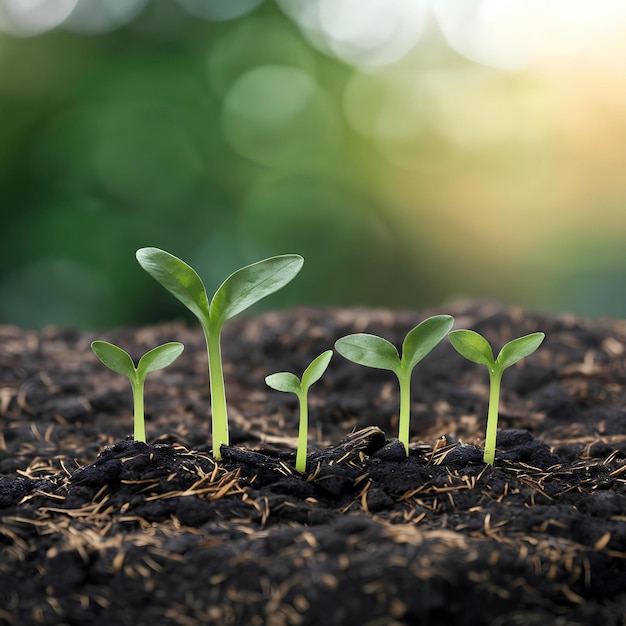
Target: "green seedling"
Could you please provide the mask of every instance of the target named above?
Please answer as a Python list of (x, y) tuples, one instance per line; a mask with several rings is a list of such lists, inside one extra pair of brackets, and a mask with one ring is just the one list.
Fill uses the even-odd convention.
[(298, 444), (296, 458), (296, 470), (302, 473), (306, 470), (308, 421), (308, 406), (307, 397), (310, 386), (319, 380), (326, 370), (334, 353), (331, 349), (323, 353), (311, 362), (304, 372), (301, 380), (295, 375), (289, 372), (281, 372), (270, 375), (265, 378), (266, 384), (273, 389), (284, 392), (290, 392), (296, 394), (299, 402), (300, 415)]
[(104, 341), (95, 341), (90, 345), (93, 351), (103, 364), (112, 370), (127, 377), (130, 381), (133, 393), (134, 407), (134, 440), (146, 443), (144, 416), (144, 399), (143, 392), (144, 382), (148, 373), (167, 367), (184, 351), (184, 346), (177, 342), (172, 342), (161, 345), (149, 351), (141, 357), (136, 368), (131, 357), (127, 352), (115, 345)]
[(411, 398), (410, 393), (411, 374), (414, 368), (449, 332), (454, 322), (453, 316), (445, 315), (429, 317), (411, 330), (406, 336), (402, 345), (402, 356), (401, 359), (395, 346), (385, 339), (374, 335), (361, 333), (346, 336), (335, 342), (335, 347), (342, 356), (356, 363), (370, 367), (389, 370), (395, 373), (399, 381), (400, 389), (399, 439), (404, 445), (407, 457), (409, 453), (410, 409)]
[(209, 304), (205, 286), (195, 270), (180, 259), (158, 248), (148, 247), (137, 250), (136, 256), (139, 263), (148, 273), (180, 301), (198, 318), (204, 331), (208, 353), (212, 414), (213, 455), (217, 460), (221, 460), (221, 445), (229, 445), (228, 421), (221, 355), (220, 339), (223, 323), (289, 283), (301, 269), (304, 259), (299, 255), (291, 254), (272, 257), (242, 268), (230, 275), (217, 290)]
[(534, 333), (512, 340), (503, 347), (499, 353), (497, 359), (494, 359), (492, 348), (486, 339), (476, 332), (469, 330), (454, 330), (449, 335), (449, 339), (453, 347), (463, 356), (473, 362), (487, 366), (490, 379), (490, 392), (484, 455), (484, 462), (493, 465), (495, 459), (496, 439), (501, 381), (504, 370), (537, 350), (546, 335), (540, 332)]

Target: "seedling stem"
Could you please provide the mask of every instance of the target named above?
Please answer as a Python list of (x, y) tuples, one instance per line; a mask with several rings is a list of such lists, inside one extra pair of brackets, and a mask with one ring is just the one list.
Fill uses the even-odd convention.
[(306, 470), (308, 425), (308, 391), (311, 385), (319, 380), (326, 370), (333, 354), (329, 349), (314, 359), (304, 372), (301, 381), (296, 375), (289, 372), (281, 372), (270, 375), (265, 378), (266, 384), (270, 387), (279, 391), (295, 393), (299, 402), (300, 420), (299, 424), (298, 445), (296, 456), (296, 470), (302, 473)]
[(399, 440), (403, 443), (407, 457), (409, 453), (408, 444), (410, 436), (409, 428), (410, 426), (410, 415), (411, 395), (410, 391), (411, 381), (411, 372), (398, 375), (399, 385), (400, 401), (399, 424)]
[(335, 347), (342, 356), (358, 364), (374, 368), (390, 370), (395, 374), (399, 382), (400, 399), (399, 430), (398, 439), (403, 443), (407, 457), (409, 453), (411, 388), (411, 376), (416, 365), (441, 342), (448, 333), (454, 322), (453, 317), (447, 315), (431, 316), (420, 323), (407, 334), (402, 344), (402, 358), (395, 346), (385, 339), (374, 335), (363, 333), (348, 335), (337, 340)]
[(496, 440), (499, 410), (499, 403), (501, 383), (503, 370), (495, 370), (489, 369), (490, 385), (489, 405), (486, 430), (486, 434), (484, 456), (484, 462), (493, 465), (495, 460)]
[(212, 411), (212, 426), (214, 453), (217, 459), (221, 459), (220, 445), (229, 445), (229, 433), (227, 417), (227, 410), (221, 353), (220, 333), (220, 329), (210, 331), (203, 326), (207, 345), (209, 364), (209, 377)]
[(172, 342), (161, 345), (144, 354), (136, 367), (131, 357), (127, 352), (115, 345), (104, 341), (94, 341), (91, 345), (93, 352), (105, 366), (114, 371), (127, 377), (130, 382), (133, 396), (134, 414), (134, 437), (136, 441), (146, 442), (144, 407), (144, 381), (149, 373), (165, 367), (172, 363), (182, 352), (184, 347), (181, 343)]
[(490, 345), (484, 337), (474, 331), (468, 330), (454, 330), (449, 335), (449, 339), (453, 347), (463, 356), (473, 362), (485, 365), (488, 369), (490, 381), (490, 389), (484, 452), (483, 461), (493, 466), (495, 459), (497, 427), (499, 412), (499, 402), (501, 383), (504, 370), (536, 351), (545, 337), (544, 333), (537, 332), (513, 340), (506, 344), (495, 359)]
[(137, 441), (146, 442), (144, 405), (144, 386), (143, 381), (131, 381), (131, 386), (133, 395), (134, 413), (134, 439)]
[(308, 428), (308, 390), (304, 390), (297, 394), (299, 405), (300, 417), (299, 424), (298, 439), (299, 443), (296, 455), (296, 469), (303, 474), (306, 469), (306, 467)]

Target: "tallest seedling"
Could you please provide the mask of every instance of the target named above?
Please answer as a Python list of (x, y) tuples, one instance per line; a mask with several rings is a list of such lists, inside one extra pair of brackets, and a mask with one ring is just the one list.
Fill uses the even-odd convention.
[(213, 452), (216, 459), (221, 459), (221, 444), (228, 445), (229, 441), (227, 413), (220, 345), (221, 330), (226, 321), (287, 284), (295, 277), (303, 266), (304, 260), (301, 256), (294, 254), (271, 257), (240, 269), (229, 276), (218, 289), (209, 303), (205, 287), (195, 270), (178, 258), (158, 248), (149, 247), (139, 249), (136, 254), (138, 262), (148, 273), (187, 307), (199, 320), (204, 331), (208, 353), (212, 414), (212, 430)]

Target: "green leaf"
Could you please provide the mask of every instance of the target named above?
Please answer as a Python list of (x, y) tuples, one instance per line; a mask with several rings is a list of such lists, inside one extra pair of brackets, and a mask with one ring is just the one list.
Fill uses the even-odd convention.
[(127, 352), (120, 348), (106, 341), (94, 341), (91, 345), (92, 350), (102, 363), (110, 369), (129, 378), (134, 382), (136, 375), (136, 369), (133, 360)]
[(492, 369), (495, 365), (492, 348), (485, 338), (473, 331), (469, 330), (456, 330), (449, 333), (448, 337), (454, 348), (463, 356), (469, 360), (479, 364), (483, 364)]
[(203, 282), (193, 268), (174, 255), (160, 249), (152, 247), (138, 249), (135, 256), (142, 268), (189, 309), (204, 324), (208, 324), (209, 318), (209, 308), (207, 295)]
[(426, 356), (436, 345), (440, 343), (450, 330), (454, 323), (454, 318), (448, 315), (438, 315), (426, 319), (419, 324), (407, 334), (403, 343), (402, 350), (402, 365), (405, 370), (409, 372), (414, 368), (416, 364)]
[(344, 357), (358, 364), (375, 368), (390, 370), (398, 374), (400, 370), (400, 360), (397, 349), (388, 341), (380, 337), (374, 335), (361, 333), (346, 336), (336, 341), (335, 346), (336, 350)]
[(244, 267), (236, 271), (225, 280), (215, 293), (210, 304), (210, 321), (213, 328), (221, 328), (223, 322), (248, 308), (263, 298), (275, 292), (291, 281), (298, 273), (303, 266), (304, 260), (299, 254), (289, 254), (269, 258)]
[(321, 378), (328, 366), (333, 355), (333, 350), (327, 350), (313, 360), (303, 373), (301, 386), (306, 391), (310, 386)]
[(139, 361), (137, 368), (137, 373), (140, 380), (145, 379), (148, 373), (164, 368), (171, 364), (183, 352), (184, 348), (183, 344), (176, 342), (169, 342), (153, 349), (143, 355)]
[(545, 333), (537, 332), (512, 340), (503, 347), (498, 356), (497, 362), (503, 370), (536, 351), (545, 337)]
[(280, 372), (267, 376), (265, 379), (266, 384), (273, 389), (284, 392), (291, 392), (299, 395), (302, 390), (300, 381), (297, 376), (289, 372)]

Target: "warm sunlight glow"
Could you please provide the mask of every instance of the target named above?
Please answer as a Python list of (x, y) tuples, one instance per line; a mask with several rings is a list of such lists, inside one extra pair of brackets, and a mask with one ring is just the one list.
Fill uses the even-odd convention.
[(438, 23), (449, 45), (460, 54), (475, 62), (501, 69), (515, 69), (559, 60), (590, 56), (604, 57), (609, 50), (614, 63), (617, 57), (622, 63), (626, 58), (626, 41), (624, 23), (626, 16), (626, 2), (622, 0), (609, 0), (594, 3), (583, 0), (553, 0), (546, 2), (539, 0), (476, 0), (469, 2), (458, 2), (454, 0), (438, 0), (431, 4)]

